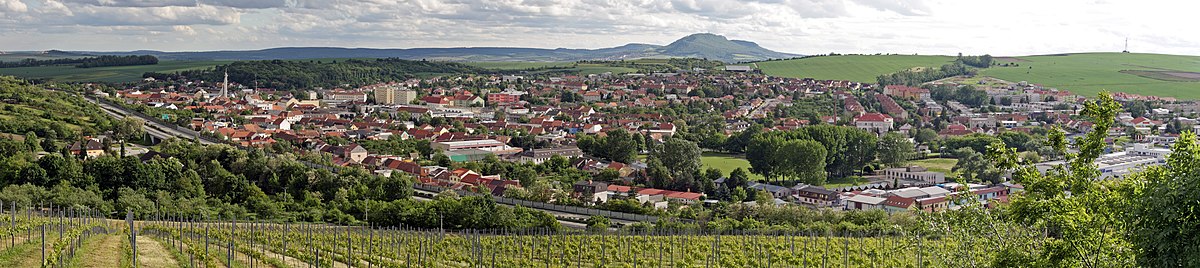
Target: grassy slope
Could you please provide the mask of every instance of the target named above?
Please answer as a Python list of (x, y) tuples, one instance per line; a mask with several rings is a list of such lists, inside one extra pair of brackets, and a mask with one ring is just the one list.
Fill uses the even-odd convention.
[(1020, 67), (1006, 68), (990, 68), (981, 72), (981, 74), (1015, 82), (1022, 81), (1069, 90), (1079, 95), (1092, 96), (1102, 90), (1133, 93), (1142, 95), (1165, 96), (1189, 99), (1200, 99), (1200, 82), (1176, 82), (1157, 80), (1119, 72), (1123, 70), (1173, 70), (1191, 72), (1200, 72), (1200, 57), (1155, 54), (1097, 53), (1083, 53), (1064, 56), (1032, 56), (1020, 57)]
[(805, 78), (847, 80), (861, 82), (875, 82), (877, 76), (915, 67), (935, 67), (951, 62), (954, 57), (944, 56), (885, 55), (849, 55), (845, 56), (829, 56), (777, 61), (757, 62), (757, 66), (766, 74), (774, 76)]
[(126, 66), (87, 68), (76, 68), (72, 66), (47, 66), (12, 68), (0, 68), (0, 75), (9, 75), (32, 78), (49, 78), (60, 81), (75, 82), (95, 82), (130, 82), (139, 80), (145, 72), (172, 72), (210, 67), (231, 62), (232, 61), (162, 61), (158, 64), (154, 65)]
[[(1191, 72), (1200, 72), (1200, 57), (1189, 56), (1150, 54), (1101, 53), (1081, 53), (1065, 55), (1024, 56), (1018, 58), (1019, 67), (995, 67), (981, 70), (980, 74), (1014, 82), (1023, 81), (1071, 91), (1079, 95), (1091, 96), (1102, 90), (1134, 93), (1143, 95), (1166, 96), (1187, 99), (1200, 99), (1200, 82), (1178, 82), (1158, 80), (1118, 72), (1122, 70), (1171, 70)], [(935, 66), (950, 62), (951, 56), (919, 56), (897, 55), (873, 56), (852, 55), (848, 56), (818, 57), (790, 60), (761, 62), (756, 63), (766, 74), (789, 77), (827, 79), (840, 79), (864, 82), (874, 82), (876, 76), (914, 67)], [(1000, 59), (1001, 64), (1009, 59)]]

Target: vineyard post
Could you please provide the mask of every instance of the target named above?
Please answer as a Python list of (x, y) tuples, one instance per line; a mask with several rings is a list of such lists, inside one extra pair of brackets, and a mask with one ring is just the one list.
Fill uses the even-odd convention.
[(287, 250), (287, 241), (288, 237), (287, 236), (289, 233), (288, 222), (284, 221), (283, 223), (282, 246), (281, 252), (279, 253), (280, 257), (280, 259), (285, 259), (284, 254)]
[[(207, 221), (202, 223), (204, 226), (204, 236), (205, 244), (204, 248), (205, 252), (206, 261), (209, 255), (209, 226), (210, 222)], [(207, 220), (208, 215), (205, 215), (205, 219)]]
[(825, 243), (826, 247), (822, 255), (822, 268), (827, 267), (828, 263), (828, 257), (830, 250), (830, 243), (832, 235), (832, 230), (826, 232), (822, 232), (822, 235), (825, 235)]
[[(10, 228), (15, 230), (15, 225), (17, 214), (15, 207), (15, 202), (11, 202), (10, 205), (11, 209), (10, 210), (11, 215)], [(14, 232), (10, 234), (10, 248), (15, 247), (15, 237), (16, 233)]]
[(231, 216), (230, 233), (229, 241), (227, 244), (227, 251), (226, 249), (227, 257), (227, 264), (231, 266), (233, 265), (233, 257), (234, 239), (236, 236), (236, 216)]
[(920, 234), (918, 232), (917, 237), (917, 241), (918, 245), (917, 252), (917, 267), (920, 267), (919, 268), (923, 267), (922, 252), (922, 239)]
[(849, 230), (843, 231), (842, 239), (843, 239), (844, 248), (844, 252), (843, 257), (845, 266), (843, 267), (849, 267), (849, 246), (850, 240), (845, 236), (847, 236), (849, 231), (847, 231)]
[(137, 253), (137, 248), (136, 239), (137, 231), (134, 227), (133, 215), (132, 210), (127, 210), (127, 215), (126, 220), (128, 224), (129, 228), (130, 236), (130, 243), (132, 251), (132, 264), (134, 268), (138, 268)]

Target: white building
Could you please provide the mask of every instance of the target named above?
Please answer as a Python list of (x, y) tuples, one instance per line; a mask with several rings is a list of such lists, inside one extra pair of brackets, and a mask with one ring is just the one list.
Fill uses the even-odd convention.
[[(1132, 147), (1122, 152), (1111, 153), (1103, 155), (1096, 159), (1095, 162), (1102, 175), (1097, 179), (1120, 178), (1149, 166), (1165, 165), (1166, 161), (1166, 156), (1171, 153), (1171, 149), (1157, 148), (1153, 148), (1146, 144), (1134, 144)], [(1064, 161), (1054, 161), (1036, 164), (1036, 168), (1043, 173), (1057, 166), (1064, 164)]]

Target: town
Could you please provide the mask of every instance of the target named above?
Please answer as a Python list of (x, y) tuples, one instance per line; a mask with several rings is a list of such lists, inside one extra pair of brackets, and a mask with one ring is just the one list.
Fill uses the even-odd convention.
[[(1049, 129), (1058, 126), (1072, 138), (1091, 130), (1092, 124), (1076, 114), (1086, 97), (1021, 81), (954, 77), (913, 86), (772, 77), (744, 64), (713, 68), (680, 69), (675, 72), (612, 74), (469, 74), (418, 78), (355, 87), (282, 89), (263, 88), (223, 81), (145, 79), (142, 83), (122, 89), (95, 90), (92, 94), (236, 145), (299, 154), (318, 163), (365, 168), (385, 177), (401, 172), (438, 189), (465, 190), (518, 199), (636, 213), (730, 202), (763, 205), (793, 205), (840, 210), (929, 211), (953, 210), (971, 199), (986, 205), (1008, 202), (1008, 196), (1024, 189), (1009, 180), (1012, 174), (993, 169), (983, 156), (989, 143), (1000, 142), (1021, 152), (1021, 160), (1045, 170), (1064, 163), (1045, 143)], [(1118, 117), (1121, 126), (1110, 129), (1107, 153), (1097, 160), (1103, 179), (1118, 178), (1149, 166), (1162, 165), (1180, 131), (1195, 129), (1200, 104), (1117, 92), (1114, 97), (1132, 107)], [(836, 148), (824, 148), (816, 180), (769, 169), (774, 163), (752, 160), (751, 140), (756, 133), (791, 131), (822, 125), (869, 134), (869, 150), (854, 152), (862, 167), (834, 167)], [(700, 160), (709, 157), (747, 158), (750, 164), (724, 171)], [(100, 136), (71, 146), (74, 152), (86, 147), (89, 157), (102, 153)]]

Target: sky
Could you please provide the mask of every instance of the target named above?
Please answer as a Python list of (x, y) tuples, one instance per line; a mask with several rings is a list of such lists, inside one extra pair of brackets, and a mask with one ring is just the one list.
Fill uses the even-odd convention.
[(169, 51), (236, 50), (309, 46), (390, 48), (494, 46), (550, 48), (601, 48), (633, 43), (665, 44), (692, 33), (713, 33), (736, 39), (752, 41), (775, 51), (803, 54), (847, 53), (986, 54), (1009, 56), (1073, 52), (1122, 51), (1126, 37), (1132, 52), (1200, 55), (1200, 36), (1194, 26), (1200, 23), (1194, 12), (1200, 9), (1200, 1), (1122, 0), (705, 0), (237, 0), (0, 0), (0, 51), (78, 50), (83, 51), (126, 51), (143, 49)]

